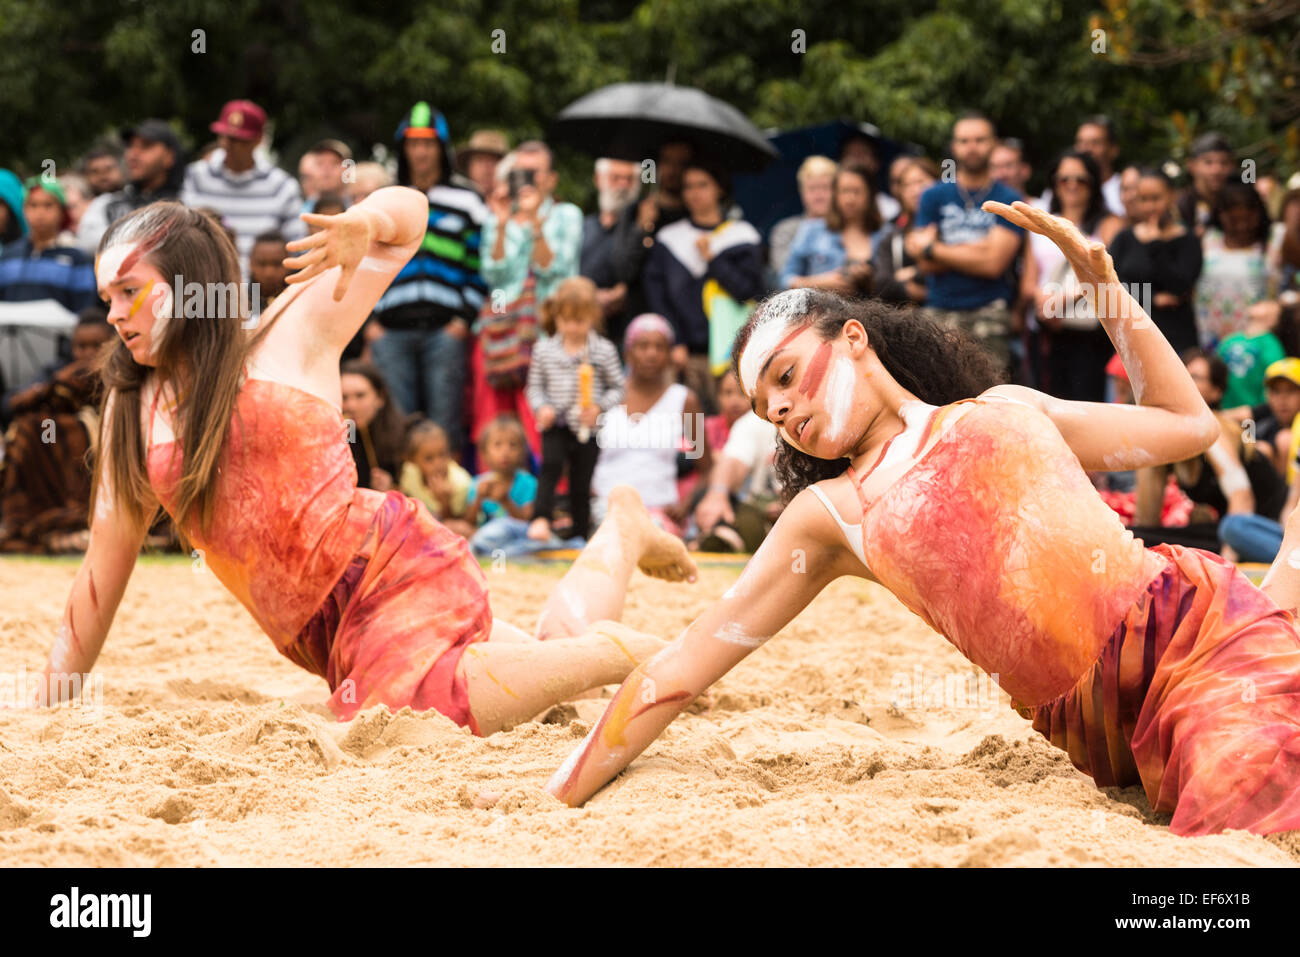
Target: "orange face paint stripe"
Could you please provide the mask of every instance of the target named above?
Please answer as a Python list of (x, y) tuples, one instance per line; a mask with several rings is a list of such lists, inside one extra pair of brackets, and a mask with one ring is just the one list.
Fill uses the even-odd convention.
[(149, 280), (135, 299), (128, 314), (128, 319), (132, 317), (141, 307), (153, 288), (155, 281)]
[(800, 381), (798, 390), (801, 395), (808, 396), (815, 395), (820, 385), (828, 366), (832, 350), (831, 342), (823, 342), (817, 349), (809, 363), (803, 376)]

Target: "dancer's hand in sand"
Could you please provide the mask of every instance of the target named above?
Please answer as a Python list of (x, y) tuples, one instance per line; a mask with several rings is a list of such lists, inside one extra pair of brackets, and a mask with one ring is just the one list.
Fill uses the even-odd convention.
[(286, 249), (299, 255), (284, 260), (284, 266), (300, 271), (289, 276), (286, 281), (291, 284), (304, 282), (335, 266), (343, 267), (333, 292), (334, 301), (343, 299), (360, 262), (370, 248), (376, 232), (376, 226), (371, 216), (357, 206), (345, 212), (335, 215), (304, 213), (301, 218), (310, 226), (319, 227), (319, 231), (288, 243)]
[(1063, 252), (1073, 268), (1079, 282), (1092, 285), (1095, 289), (1109, 283), (1119, 283), (1112, 261), (1104, 243), (1087, 239), (1073, 223), (1022, 201), (1017, 201), (1010, 206), (996, 201), (986, 201), (981, 209), (999, 216), (1018, 226), (1051, 239)]
[[(856, 557), (844, 546), (843, 534), (811, 490), (805, 490), (792, 502), (737, 581), (721, 599), (698, 616), (674, 643), (640, 665), (625, 680), (598, 724), (550, 780), (547, 791), (572, 806), (583, 803), (643, 751), (675, 717), (710, 686), (802, 611), (828, 583), (841, 575), (853, 573)], [(800, 555), (793, 567), (790, 555)]]

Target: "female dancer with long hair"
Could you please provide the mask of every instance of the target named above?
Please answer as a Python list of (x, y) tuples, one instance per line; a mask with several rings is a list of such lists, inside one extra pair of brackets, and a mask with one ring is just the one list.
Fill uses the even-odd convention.
[[(633, 567), (670, 580), (694, 579), (695, 567), (680, 542), (654, 528), (634, 492), (619, 495), (610, 516), (545, 604), (535, 636), (492, 617), (484, 575), (463, 541), (401, 493), (359, 489), (340, 411), (339, 357), (389, 282), (420, 245), (427, 222), (427, 202), (418, 191), (398, 187), (379, 190), (340, 216), (304, 216), (322, 231), (289, 245), (298, 255), (285, 264), (301, 270), (252, 333), (236, 295), (240, 273), (235, 247), (211, 219), (175, 203), (155, 203), (113, 224), (100, 242), (96, 278), (120, 340), (104, 362), (105, 401), (89, 551), (75, 579), (46, 674), (88, 672), (103, 645), (152, 515), (160, 504), (226, 587), (238, 598), (285, 656), (329, 681), (331, 710), (342, 720), (373, 704), (433, 708), (482, 735), (522, 721), (588, 688), (620, 680), (662, 642), (616, 624)], [(48, 703), (52, 682), (38, 692), (38, 703)]]
[(855, 303), (821, 291), (793, 290), (767, 300), (739, 333), (732, 356), (757, 412), (779, 426), (777, 465), (792, 501), (734, 586), (671, 645), (630, 675), (595, 728), (550, 781), (549, 791), (572, 805), (583, 802), (638, 755), (696, 696), (788, 623), (833, 579), (848, 574), (880, 582), (1001, 684), (1017, 709), (1100, 785), (1142, 784), (1154, 809), (1172, 813), (1171, 831), (1188, 836), (1238, 827), (1261, 833), (1300, 828), (1300, 639), (1293, 614), (1299, 597), (1300, 520), (1289, 521), (1280, 558), (1258, 589), (1231, 564), (1208, 552), (1168, 545), (1144, 548), (1103, 503), (1084, 470), (1124, 469), (1179, 460), (1208, 450), (1220, 428), (1168, 341), (1117, 281), (1103, 244), (1088, 241), (1068, 222), (1020, 202), (983, 208), (1054, 240), (1070, 260), (1129, 371), (1138, 406), (1058, 400), (1022, 386), (998, 385), (992, 364), (969, 340), (879, 303)]

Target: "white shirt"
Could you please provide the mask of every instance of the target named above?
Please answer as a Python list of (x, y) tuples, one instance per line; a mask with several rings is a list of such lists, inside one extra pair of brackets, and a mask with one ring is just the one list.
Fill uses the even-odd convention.
[(771, 497), (777, 487), (772, 465), (778, 434), (775, 424), (761, 418), (751, 410), (740, 417), (732, 426), (722, 452), (723, 456), (742, 462), (748, 470), (748, 479), (742, 490), (741, 499), (746, 500), (757, 497)]

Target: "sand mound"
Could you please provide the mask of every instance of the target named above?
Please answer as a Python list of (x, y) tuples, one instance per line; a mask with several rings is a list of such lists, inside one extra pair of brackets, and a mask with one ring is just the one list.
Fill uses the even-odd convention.
[[(0, 713), (0, 857), (12, 865), (309, 865), (524, 864), (1037, 866), (1286, 865), (1300, 861), (1297, 835), (1266, 839), (1239, 832), (1194, 840), (1172, 836), (1137, 788), (1099, 790), (1026, 725), (956, 652), (881, 589), (861, 582), (839, 581), (800, 618), (696, 703), (633, 767), (584, 808), (571, 811), (551, 799), (541, 788), (605, 708), (597, 697), (568, 702), (507, 733), (477, 739), (438, 714), (371, 708), (344, 725), (324, 712), (325, 685), (278, 657), (253, 622), (208, 573), (194, 573), (189, 562), (144, 561), (138, 569), (95, 674), (102, 677), (102, 706)], [(22, 597), (0, 612), (0, 671), (40, 667), (76, 569), (70, 562), (0, 561), (0, 593)], [(735, 579), (735, 569), (705, 569), (694, 587), (635, 578), (625, 620), (632, 626), (672, 638)], [(489, 573), (495, 613), (529, 629), (560, 568), (516, 568)]]

